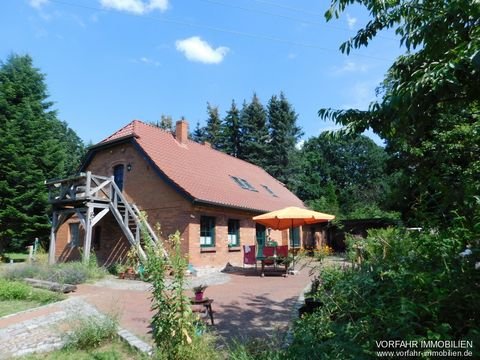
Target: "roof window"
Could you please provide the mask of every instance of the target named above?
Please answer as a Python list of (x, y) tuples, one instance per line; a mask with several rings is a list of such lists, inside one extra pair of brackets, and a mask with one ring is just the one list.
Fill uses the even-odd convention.
[(257, 191), (249, 182), (244, 179), (238, 177), (232, 176), (231, 176), (232, 178), (241, 188), (252, 191), (257, 192)]
[(267, 185), (263, 185), (262, 183), (262, 187), (270, 194), (274, 197), (278, 197)]

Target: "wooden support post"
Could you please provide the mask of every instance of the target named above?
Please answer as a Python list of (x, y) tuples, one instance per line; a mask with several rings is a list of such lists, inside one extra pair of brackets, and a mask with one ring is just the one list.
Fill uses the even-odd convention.
[(91, 189), (91, 173), (89, 170), (86, 174), (85, 194), (85, 197), (90, 198), (91, 194), (90, 195)]
[(91, 246), (92, 230), (92, 220), (94, 215), (92, 206), (88, 206), (87, 212), (85, 220), (85, 235), (84, 244), (83, 261), (84, 263), (88, 263), (89, 259)]
[(49, 264), (52, 265), (55, 263), (56, 259), (55, 260), (56, 244), (56, 232), (58, 228), (57, 224), (58, 222), (58, 214), (55, 210), (52, 215), (52, 222), (50, 238), (49, 251)]

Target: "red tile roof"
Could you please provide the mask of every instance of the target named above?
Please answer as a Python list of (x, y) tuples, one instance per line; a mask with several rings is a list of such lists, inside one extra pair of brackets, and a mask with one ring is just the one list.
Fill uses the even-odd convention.
[[(256, 210), (260, 212), (276, 210), (288, 206), (297, 206), (304, 207), (303, 203), (281, 183), (271, 176), (262, 168), (190, 140), (183, 144), (179, 143), (173, 134), (157, 127), (135, 120), (101, 142), (99, 145), (130, 136), (134, 136), (134, 140), (150, 158), (165, 176), (194, 200), (223, 206)], [(257, 190), (255, 191), (244, 189), (237, 184), (232, 177), (236, 177), (245, 180)], [(268, 187), (276, 196), (272, 195), (264, 186)]]

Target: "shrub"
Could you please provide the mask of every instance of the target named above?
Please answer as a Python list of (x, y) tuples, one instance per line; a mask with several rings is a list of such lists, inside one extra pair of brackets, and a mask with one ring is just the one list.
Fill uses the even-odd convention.
[(306, 358), (351, 359), (374, 358), (375, 340), (471, 340), (475, 338), (474, 345), (479, 343), (480, 333), (477, 328), (480, 321), (478, 288), (480, 281), (480, 271), (474, 268), (479, 256), (472, 251), (471, 259), (458, 255), (468, 244), (478, 237), (461, 226), (457, 226), (446, 232), (409, 233), (400, 229), (375, 230), (370, 232), (367, 239), (357, 240), (349, 246), (357, 246), (356, 254), (361, 256), (361, 263), (355, 268), (342, 271), (332, 268), (323, 268), (320, 273), (320, 285), (316, 296), (324, 305), (311, 315), (304, 316), (296, 323), (294, 341), (289, 350), (289, 358)]
[(57, 293), (46, 290), (40, 289), (36, 289), (24, 283), (19, 282), (15, 281), (9, 281), (4, 279), (0, 279), (0, 301), (9, 300), (23, 300), (36, 301), (42, 304), (60, 300), (65, 297), (61, 294)]
[(107, 316), (90, 316), (77, 319), (73, 322), (73, 327), (71, 331), (67, 333), (64, 338), (65, 342), (65, 349), (71, 349), (86, 350), (95, 348), (99, 346), (104, 342), (113, 340), (117, 335), (118, 322), (115, 317)]
[(32, 292), (32, 288), (24, 283), (8, 281), (2, 279), (0, 282), (0, 300), (25, 300), (30, 296)]
[(73, 285), (84, 283), (88, 280), (95, 280), (104, 277), (107, 273), (105, 269), (91, 264), (84, 264), (80, 262), (69, 262), (65, 263), (61, 263), (50, 266), (45, 264), (35, 263), (30, 264), (26, 263), (13, 266), (6, 266), (2, 273), (2, 277), (9, 280), (22, 280), (25, 278), (33, 278), (51, 281), (66, 284), (75, 284)]

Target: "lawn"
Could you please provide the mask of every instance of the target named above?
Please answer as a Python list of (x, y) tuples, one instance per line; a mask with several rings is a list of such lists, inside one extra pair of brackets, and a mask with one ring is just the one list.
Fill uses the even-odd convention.
[(2, 300), (0, 303), (0, 317), (26, 310), (28, 309), (37, 307), (43, 305), (40, 301), (26, 300)]
[(64, 299), (64, 295), (41, 289), (36, 289), (22, 282), (5, 280), (6, 279), (0, 279), (0, 316), (3, 316), (39, 306)]
[(13, 262), (23, 262), (27, 260), (29, 255), (28, 254), (20, 253), (5, 253), (1, 256), (3, 257), (5, 262), (10, 262), (10, 260), (13, 260)]

